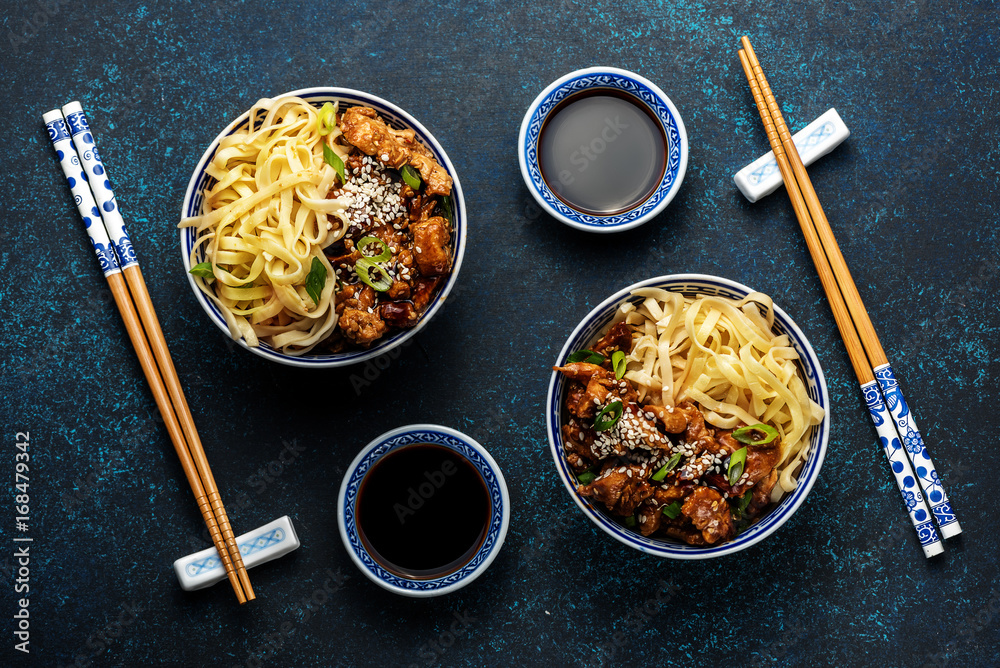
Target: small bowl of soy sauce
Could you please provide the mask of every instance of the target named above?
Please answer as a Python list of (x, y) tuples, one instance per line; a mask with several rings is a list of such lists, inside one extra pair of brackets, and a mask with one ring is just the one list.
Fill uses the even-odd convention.
[(637, 227), (659, 214), (674, 198), (684, 178), (688, 157), (688, 138), (678, 110), (664, 92), (652, 82), (632, 72), (612, 67), (594, 67), (571, 72), (549, 85), (528, 108), (521, 126), (518, 145), (520, 169), (529, 191), (543, 209), (558, 220), (577, 229), (595, 232), (613, 232)]
[(414, 424), (389, 431), (369, 443), (351, 463), (340, 490), (338, 508), (342, 541), (356, 566), (375, 583), (392, 592), (411, 597), (430, 597), (445, 594), (469, 584), (485, 571), (499, 553), (509, 525), (510, 505), (507, 487), (499, 466), (482, 445), (463, 433), (440, 425)]

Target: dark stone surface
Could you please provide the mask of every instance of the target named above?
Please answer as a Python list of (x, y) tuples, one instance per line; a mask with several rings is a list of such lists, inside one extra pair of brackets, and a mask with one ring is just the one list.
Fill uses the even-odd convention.
[[(3, 5), (1, 55), (4, 170), (0, 305), (4, 311), (2, 373), (5, 479), (13, 480), (15, 431), (31, 431), (31, 656), (16, 653), (9, 631), (0, 664), (77, 665), (692, 665), (991, 666), (1000, 664), (1000, 524), (997, 519), (998, 338), (997, 173), (998, 23), (993, 2), (906, 2), (722, 3), (399, 4), (249, 1), (76, 3), (44, 0)], [(175, 225), (191, 169), (214, 135), (257, 98), (311, 85), (338, 85), (371, 91), (409, 110), (439, 138), (461, 174), (472, 224), (457, 296), (398, 359), (357, 392), (351, 377), (364, 369), (317, 372), (277, 367), (234, 347), (207, 322), (182, 275)], [(543, 407), (547, 368), (575, 323), (606, 295), (641, 278), (676, 272), (716, 273), (770, 293), (809, 336), (825, 368), (833, 400), (830, 451), (818, 483), (798, 513), (771, 539), (734, 556), (698, 563), (663, 561), (630, 551), (600, 533), (577, 511), (555, 475), (545, 440)], [(370, 438), (399, 425), (425, 421), (451, 425), (483, 441), (503, 468), (512, 493), (513, 519), (504, 549), (490, 570), (469, 588), (437, 600), (410, 601), (379, 590), (356, 571), (341, 545), (333, 513), (343, 469)], [(853, 137), (811, 169), (813, 180), (966, 531), (941, 557), (925, 562), (871, 428), (817, 277), (782, 192), (750, 206), (730, 182), (733, 173), (764, 151), (767, 144), (735, 53), (742, 33), (751, 34), (790, 124), (796, 129), (835, 105)], [(250, 572), (260, 600), (241, 608), (226, 585), (195, 593), (181, 592), (170, 568), (173, 559), (205, 546), (200, 518), (87, 242), (42, 126), (40, 114), (75, 98), (87, 108), (218, 481), (238, 532), (289, 513), (305, 542), (301, 551)], [(577, 233), (538, 213), (520, 179), (514, 145), (524, 108), (546, 84), (566, 72), (598, 63), (632, 69), (659, 84), (680, 108), (691, 139), (690, 167), (679, 197), (658, 219), (637, 230), (606, 238)], [(1, 522), (4, 617), (15, 612), (12, 503)], [(262, 476), (290, 441), (304, 450), (276, 476)]]

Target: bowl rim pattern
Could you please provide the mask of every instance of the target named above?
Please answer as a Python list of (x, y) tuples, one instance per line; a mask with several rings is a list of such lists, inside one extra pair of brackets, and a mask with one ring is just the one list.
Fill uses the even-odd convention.
[[(499, 466), (486, 449), (474, 439), (452, 428), (434, 424), (412, 424), (393, 429), (373, 439), (354, 459), (347, 469), (338, 496), (338, 522), (342, 541), (353, 562), (369, 579), (389, 591), (411, 597), (429, 597), (441, 595), (463, 587), (478, 578), (496, 558), (504, 542), (510, 521), (510, 504), (508, 488)], [(479, 473), (487, 489), (491, 505), (490, 522), (481, 547), (470, 561), (455, 572), (430, 580), (411, 580), (391, 573), (370, 556), (360, 539), (356, 525), (355, 505), (360, 487), (367, 473), (375, 463), (390, 452), (418, 443), (430, 443), (449, 448), (467, 459)]]
[[(634, 228), (647, 222), (660, 213), (676, 196), (685, 176), (689, 149), (687, 133), (679, 111), (667, 95), (656, 85), (640, 75), (620, 68), (600, 66), (573, 71), (559, 78), (544, 89), (528, 107), (520, 128), (518, 143), (518, 158), (522, 177), (530, 193), (543, 209), (558, 220), (574, 228), (594, 232), (614, 232)], [(668, 139), (667, 165), (663, 176), (654, 193), (634, 208), (618, 214), (604, 216), (583, 213), (570, 207), (554, 195), (542, 177), (538, 163), (537, 144), (541, 131), (550, 112), (565, 99), (584, 90), (610, 88), (625, 92), (642, 103), (658, 120)]]

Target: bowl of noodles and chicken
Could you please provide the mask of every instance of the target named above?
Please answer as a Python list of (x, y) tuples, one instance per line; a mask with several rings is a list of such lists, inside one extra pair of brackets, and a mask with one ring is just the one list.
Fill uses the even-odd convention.
[(206, 150), (188, 185), (179, 226), (183, 260), (194, 295), (213, 322), (243, 347), (272, 361), (301, 367), (333, 367), (361, 362), (391, 350), (413, 336), (440, 308), (456, 280), (464, 252), (467, 221), (462, 189), (452, 164), (438, 142), (416, 119), (386, 100), (358, 91), (339, 88), (312, 88), (263, 99), (229, 125)]
[(795, 323), (764, 294), (723, 278), (691, 274), (656, 277), (627, 287), (608, 298), (587, 315), (570, 336), (553, 367), (547, 402), (548, 437), (558, 473), (574, 501), (597, 526), (624, 544), (647, 553), (678, 559), (703, 559), (739, 551), (770, 536), (799, 508), (818, 476), (829, 438), (829, 397), (822, 369), (810, 344)]

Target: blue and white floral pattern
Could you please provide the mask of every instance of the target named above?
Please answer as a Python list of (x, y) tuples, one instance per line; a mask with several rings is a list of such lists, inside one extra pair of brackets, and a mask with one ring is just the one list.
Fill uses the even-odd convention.
[(118, 267), (117, 260), (115, 252), (110, 243), (103, 245), (96, 241), (91, 236), (91, 241), (103, 273), (107, 275), (116, 271), (121, 271)]
[(902, 438), (905, 450), (909, 453), (913, 468), (927, 497), (931, 504), (931, 509), (942, 530), (951, 524), (953, 529), (957, 528), (957, 520), (933, 463), (930, 458), (921, 435), (916, 425), (898, 382), (890, 365), (885, 365), (875, 369), (875, 376), (883, 395), (895, 427)]
[(882, 402), (879, 392), (875, 384), (867, 384), (862, 387), (863, 396), (871, 418), (876, 427), (881, 426), (885, 421), (883, 414), (884, 410), (880, 410)]
[(121, 271), (107, 232), (103, 224), (87, 178), (80, 168), (80, 161), (72, 142), (66, 123), (61, 116), (45, 123), (51, 140), (82, 220), (89, 237), (102, 271), (106, 276)]
[(868, 410), (896, 482), (925, 552), (929, 556), (933, 552), (926, 552), (933, 545), (940, 546), (941, 540), (930, 515), (919, 485), (913, 476), (909, 461), (906, 455), (905, 448), (894, 428), (891, 416), (876, 383), (872, 381), (860, 386)]
[[(687, 138), (677, 112), (663, 93), (643, 78), (625, 71), (611, 68), (594, 68), (602, 71), (588, 70), (557, 85), (534, 102), (525, 123), (519, 147), (522, 163), (533, 196), (553, 215), (563, 221), (575, 226), (592, 229), (628, 229), (657, 214), (674, 197), (684, 176), (687, 152)], [(660, 123), (666, 135), (668, 147), (665, 172), (657, 188), (650, 197), (635, 208), (619, 214), (605, 216), (582, 213), (568, 206), (553, 193), (542, 177), (537, 153), (538, 139), (548, 114), (565, 99), (581, 91), (600, 88), (618, 90), (629, 94), (646, 106)]]
[[(372, 577), (384, 586), (425, 595), (430, 595), (476, 576), (496, 555), (505, 538), (507, 523), (505, 498), (507, 493), (505, 483), (494, 462), (489, 461), (472, 442), (457, 432), (428, 425), (421, 425), (414, 429), (402, 428), (385, 435), (367, 448), (362, 457), (350, 470), (341, 490), (341, 510), (342, 534), (356, 563)], [(370, 468), (389, 452), (417, 443), (429, 443), (446, 447), (466, 458), (479, 473), (487, 489), (491, 505), (489, 526), (481, 547), (470, 562), (454, 572), (436, 579), (424, 580), (410, 580), (390, 572), (372, 558), (360, 540), (356, 522), (355, 507), (360, 486)]]
[(115, 246), (115, 251), (123, 267), (130, 266), (137, 263), (137, 259), (130, 238), (126, 234), (119, 238)]
[(66, 115), (66, 120), (70, 127), (73, 135), (91, 131), (90, 130), (88, 120), (84, 112), (81, 110)]
[(61, 119), (56, 119), (46, 124), (50, 140), (54, 144), (70, 137), (65, 121)]
[(81, 109), (76, 109), (78, 104), (74, 103), (63, 109), (74, 108), (66, 116), (76, 150), (80, 157), (90, 188), (97, 203), (100, 214), (118, 256), (119, 265), (123, 269), (138, 263), (123, 220), (118, 207), (108, 174), (100, 158), (85, 112)]

